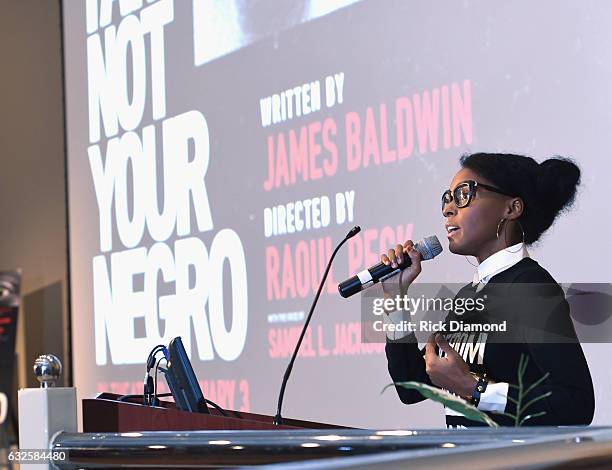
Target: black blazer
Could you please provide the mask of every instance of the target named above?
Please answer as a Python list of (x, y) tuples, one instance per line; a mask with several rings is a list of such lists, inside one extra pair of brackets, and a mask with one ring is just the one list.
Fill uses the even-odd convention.
[[(473, 372), (480, 373), (486, 372), (489, 378), (496, 382), (505, 382), (516, 385), (518, 365), (522, 354), (527, 356), (529, 361), (524, 377), (526, 387), (534, 383), (548, 372), (548, 378), (534, 388), (523, 401), (523, 406), (537, 396), (551, 392), (548, 397), (535, 403), (522, 413), (523, 416), (546, 412), (542, 415), (528, 420), (522, 425), (586, 425), (591, 423), (594, 412), (594, 391), (589, 369), (570, 317), (570, 310), (562, 289), (549, 273), (531, 258), (526, 258), (492, 278), (478, 294), (470, 283), (462, 288), (455, 298), (484, 296), (485, 317), (508, 320), (509, 333), (490, 333), (484, 336), (486, 344), (480, 344), (482, 354), (473, 354), (478, 348), (462, 347), (463, 356)], [(413, 341), (386, 342), (386, 352), (389, 372), (394, 382), (417, 381), (433, 385), (425, 371), (424, 349), (420, 350), (413, 335)], [(397, 386), (396, 390), (402, 402), (408, 404), (419, 402), (425, 399), (419, 392)], [(447, 426), (478, 426), (483, 424), (464, 418), (446, 415)], [(518, 389), (510, 385), (505, 413), (515, 414)], [(501, 425), (514, 426), (514, 420), (498, 413), (486, 412), (492, 419)], [(445, 320), (482, 321), (477, 318), (460, 316), (451, 311)], [(458, 337), (447, 333), (446, 337), (452, 345)], [(476, 334), (474, 341), (483, 339)]]

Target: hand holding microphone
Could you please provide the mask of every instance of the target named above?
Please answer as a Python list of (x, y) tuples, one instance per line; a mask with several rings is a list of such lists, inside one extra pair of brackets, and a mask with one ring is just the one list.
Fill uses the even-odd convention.
[(403, 245), (397, 245), (395, 249), (389, 250), (387, 254), (381, 256), (382, 262), (365, 270), (339, 284), (338, 288), (341, 295), (346, 298), (351, 296), (372, 285), (385, 279), (401, 271), (408, 269), (405, 275), (401, 276), (401, 282), (408, 285), (418, 276), (421, 270), (420, 261), (431, 259), (442, 252), (442, 246), (436, 236), (429, 236), (419, 241), (415, 244), (410, 240), (406, 241)]
[(400, 292), (405, 293), (410, 285), (421, 272), (421, 254), (414, 248), (414, 244), (412, 240), (408, 240), (402, 245), (398, 243), (394, 249), (389, 249), (387, 254), (381, 254), (381, 262), (387, 266), (391, 266), (395, 270), (400, 269), (398, 280), (400, 287)]

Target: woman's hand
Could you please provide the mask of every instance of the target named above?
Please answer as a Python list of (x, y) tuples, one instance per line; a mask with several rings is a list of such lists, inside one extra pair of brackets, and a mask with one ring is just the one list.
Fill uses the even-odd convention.
[[(478, 380), (470, 374), (470, 370), (468, 365), (458, 353), (452, 348), (441, 334), (432, 334), (429, 338), (424, 356), (426, 367), (426, 371), (434, 385), (447, 390), (465, 398), (470, 398)], [(436, 344), (446, 353), (446, 357), (440, 358), (435, 350)]]
[(403, 244), (405, 245), (397, 244), (395, 249), (389, 249), (387, 254), (381, 254), (381, 262), (394, 268), (398, 268), (398, 266), (404, 262), (406, 255), (410, 258), (411, 262), (410, 266), (400, 272), (398, 279), (401, 294), (404, 295), (411, 284), (421, 272), (421, 262), (420, 253), (415, 249), (412, 240), (408, 240)]

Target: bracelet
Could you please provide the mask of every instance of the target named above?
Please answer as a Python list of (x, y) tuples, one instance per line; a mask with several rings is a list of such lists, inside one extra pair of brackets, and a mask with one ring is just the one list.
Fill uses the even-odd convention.
[(479, 378), (477, 383), (473, 391), (469, 400), (469, 403), (475, 407), (477, 407), (480, 401), (481, 395), (486, 390), (488, 383), (486, 373)]

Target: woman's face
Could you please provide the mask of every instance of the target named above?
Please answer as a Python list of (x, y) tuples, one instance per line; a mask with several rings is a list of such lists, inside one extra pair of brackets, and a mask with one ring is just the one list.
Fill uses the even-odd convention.
[[(493, 253), (505, 247), (503, 237), (497, 238), (496, 234), (498, 225), (501, 219), (505, 217), (506, 212), (510, 198), (500, 194), (478, 187), (467, 207), (457, 208), (454, 200), (443, 207), (443, 213), (446, 218), (446, 226), (449, 243), (449, 250), (456, 254), (476, 256), (481, 261)], [(450, 185), (451, 192), (459, 183), (471, 180), (492, 186), (496, 185), (466, 168), (462, 168), (454, 177)]]

